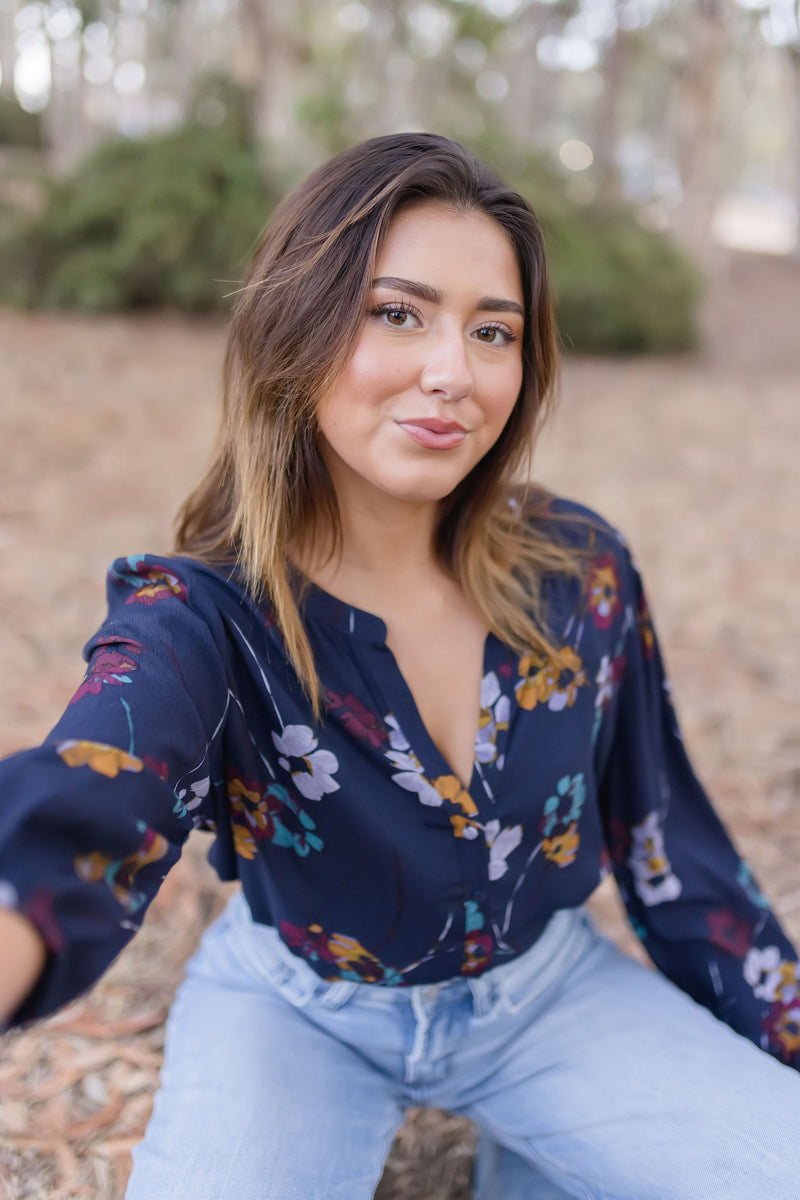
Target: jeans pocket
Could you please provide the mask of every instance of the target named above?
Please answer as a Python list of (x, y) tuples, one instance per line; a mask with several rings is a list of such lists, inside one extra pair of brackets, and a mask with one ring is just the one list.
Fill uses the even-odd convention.
[(259, 988), (275, 993), (295, 1007), (306, 1007), (317, 1003), (327, 1008), (338, 1008), (351, 996), (355, 986), (345, 981), (326, 982), (301, 958), (293, 953), (283, 942), (275, 928), (254, 921), (243, 894), (237, 893), (215, 925), (210, 927), (211, 941), (207, 948), (210, 957), (224, 958), (235, 974), (235, 985)]
[(579, 959), (587, 953), (597, 938), (586, 914), (580, 909), (564, 909), (555, 912), (537, 941), (517, 959), (496, 969), (492, 973), (502, 1008), (510, 1014), (515, 1014), (528, 1006), (558, 985)]

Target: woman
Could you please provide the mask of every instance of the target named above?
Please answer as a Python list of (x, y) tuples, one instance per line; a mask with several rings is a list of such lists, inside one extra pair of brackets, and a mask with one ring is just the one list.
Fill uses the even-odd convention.
[[(7, 1011), (19, 1022), (47, 1013), (91, 984), (130, 936), (192, 826), (216, 831), (211, 861), (242, 888), (193, 956), (170, 1016), (162, 1086), (130, 1180), (128, 1198), (369, 1198), (406, 1106), (429, 1103), (473, 1116), (485, 1133), (480, 1196), (625, 1197), (800, 1197), (798, 971), (794, 953), (710, 807), (681, 747), (639, 578), (621, 537), (588, 510), (515, 483), (551, 394), (558, 360), (541, 233), (528, 205), (460, 147), (435, 135), (401, 134), (358, 145), (325, 164), (282, 204), (259, 244), (233, 314), (225, 366), (225, 409), (219, 448), (209, 475), (182, 510), (177, 557), (120, 559), (109, 573), (109, 618), (87, 647), (88, 675), (45, 745), (4, 764), (0, 870), (6, 904)], [(580, 905), (613, 868), (633, 923), (662, 975), (631, 962), (591, 929)]]

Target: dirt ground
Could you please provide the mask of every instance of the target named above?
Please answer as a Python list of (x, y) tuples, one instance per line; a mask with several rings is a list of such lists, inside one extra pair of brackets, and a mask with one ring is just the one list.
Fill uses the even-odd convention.
[[(694, 764), (793, 937), (800, 938), (800, 556), (797, 521), (800, 510), (800, 265), (752, 256), (735, 256), (722, 267), (705, 303), (703, 350), (675, 358), (566, 361), (560, 414), (537, 448), (537, 475), (556, 489), (595, 507), (626, 531), (645, 573), (684, 731)], [(116, 555), (169, 549), (171, 513), (202, 470), (213, 437), (224, 332), (223, 323), (164, 314), (96, 319), (0, 311), (0, 443), (2, 458), (0, 485), (0, 753), (8, 753), (42, 739), (82, 676), (80, 648), (102, 619), (104, 568)], [(109, 1200), (122, 1196), (131, 1151), (147, 1120), (159, 1068), (164, 1015), (185, 959), (225, 893), (203, 860), (207, 845), (199, 834), (151, 908), (145, 929), (91, 994), (45, 1022), (0, 1044), (0, 1200)], [(413, 1113), (395, 1144), (379, 1194), (384, 1200), (463, 1200), (468, 1194), (472, 1131), (464, 1122), (438, 1113)], [(623, 945), (637, 952), (610, 888), (594, 901), (599, 922)]]

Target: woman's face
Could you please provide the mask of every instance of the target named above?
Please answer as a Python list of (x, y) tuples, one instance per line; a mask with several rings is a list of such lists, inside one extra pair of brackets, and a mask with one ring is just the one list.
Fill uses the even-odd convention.
[(481, 212), (459, 213), (445, 206), (429, 203), (402, 210), (391, 223), (377, 261), (365, 319), (351, 359), (319, 407), (320, 448), (341, 503), (350, 496), (380, 493), (409, 502), (435, 502), (448, 495), (495, 443), (513, 409), (521, 388), (524, 305), (519, 269), (510, 241), (497, 222)]

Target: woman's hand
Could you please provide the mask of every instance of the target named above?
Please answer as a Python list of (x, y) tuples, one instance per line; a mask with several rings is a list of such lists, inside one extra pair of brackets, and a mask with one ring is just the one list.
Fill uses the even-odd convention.
[(25, 917), (13, 910), (1, 909), (0, 914), (0, 1027), (7, 1022), (32, 990), (44, 966), (46, 955), (45, 943), (31, 922)]

